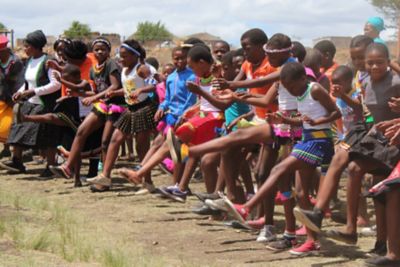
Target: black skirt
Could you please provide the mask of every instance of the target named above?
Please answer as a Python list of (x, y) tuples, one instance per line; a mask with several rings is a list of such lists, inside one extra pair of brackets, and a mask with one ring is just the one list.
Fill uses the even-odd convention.
[[(35, 147), (40, 148), (55, 147), (58, 145), (59, 137), (59, 127), (51, 124), (28, 122), (24, 122), (17, 124), (13, 122), (11, 126), (10, 133), (8, 138), (7, 143), (11, 145), (15, 145), (27, 147)], [(36, 115), (45, 114), (52, 111), (46, 109), (46, 107), (38, 104), (34, 104), (27, 101), (22, 104), (21, 109), (22, 114), (27, 115)]]
[[(73, 98), (68, 98), (61, 102), (56, 105), (53, 112), (62, 120), (68, 125), (64, 127), (60, 127), (61, 131), (60, 137), (58, 143), (68, 150), (70, 150), (78, 129), (84, 118), (80, 118), (79, 113), (79, 98), (75, 97), (71, 97)], [(102, 135), (104, 127), (101, 127), (97, 130), (96, 130), (87, 137), (85, 144), (82, 151), (88, 151), (96, 149), (101, 147), (101, 143)]]
[(157, 122), (154, 121), (154, 116), (157, 111), (158, 107), (158, 103), (149, 98), (142, 102), (135, 105), (129, 107), (129, 109), (122, 113), (120, 117), (114, 125), (115, 127), (125, 134), (133, 134), (148, 130), (152, 130), (156, 128)]
[(381, 132), (376, 130), (373, 126), (368, 132), (365, 127), (365, 133), (360, 131), (358, 134), (359, 137), (363, 136), (360, 139), (352, 138), (354, 141), (352, 145), (349, 150), (349, 157), (350, 161), (361, 159), (366, 159), (374, 161), (382, 166), (382, 167), (369, 172), (374, 175), (382, 175), (386, 176), (390, 174), (392, 170), (400, 159), (400, 151), (398, 147), (389, 145), (389, 140)]

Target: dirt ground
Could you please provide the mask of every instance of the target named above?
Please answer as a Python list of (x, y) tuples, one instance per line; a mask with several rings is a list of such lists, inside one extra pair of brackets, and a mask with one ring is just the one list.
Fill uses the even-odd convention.
[[(322, 238), (322, 251), (316, 256), (301, 258), (291, 256), (287, 251), (276, 253), (267, 250), (264, 245), (255, 242), (256, 233), (237, 230), (224, 226), (222, 222), (209, 220), (208, 216), (201, 216), (191, 213), (191, 208), (199, 202), (193, 195), (184, 204), (161, 199), (152, 195), (138, 196), (133, 195), (136, 189), (114, 175), (115, 185), (110, 192), (102, 193), (91, 193), (87, 187), (74, 188), (72, 181), (59, 178), (46, 181), (38, 180), (37, 176), (45, 166), (28, 163), (28, 173), (21, 175), (11, 175), (4, 171), (0, 170), (0, 266), (298, 266), (363, 266), (364, 254), (374, 245), (374, 238), (361, 237), (357, 246), (348, 246)], [(153, 174), (156, 185), (164, 185), (170, 183), (170, 178), (156, 169)], [(276, 212), (276, 225), (281, 233), (284, 224), (282, 208), (278, 206)], [(338, 227), (342, 224), (329, 219), (324, 221), (324, 229)], [(8, 227), (14, 231), (7, 231), (7, 218), (11, 218), (17, 214), (18, 222)], [(194, 192), (204, 191), (204, 184), (195, 182), (191, 187)], [(56, 236), (61, 236), (62, 250), (56, 240)], [(339, 193), (343, 200), (343, 189)], [(24, 231), (24, 239), (19, 231)], [(119, 162), (120, 166), (128, 162)], [(333, 217), (339, 217), (336, 211)]]

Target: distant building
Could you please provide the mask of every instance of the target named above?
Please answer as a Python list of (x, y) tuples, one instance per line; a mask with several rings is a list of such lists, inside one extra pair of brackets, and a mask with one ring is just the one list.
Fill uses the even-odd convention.
[(215, 42), (222, 40), (220, 37), (216, 36), (213, 35), (206, 32), (201, 32), (203, 33), (198, 33), (187, 36), (185, 39), (192, 38), (197, 38), (205, 42), (208, 46), (212, 46)]

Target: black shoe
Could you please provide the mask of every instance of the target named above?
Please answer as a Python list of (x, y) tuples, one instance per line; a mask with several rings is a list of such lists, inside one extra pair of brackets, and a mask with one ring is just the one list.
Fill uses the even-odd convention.
[(318, 233), (321, 231), (322, 220), (324, 216), (323, 212), (322, 211), (318, 209), (310, 210), (304, 210), (297, 207), (296, 206), (293, 210), (294, 216), (295, 214), (296, 219), (306, 226), (306, 227), (315, 232)]
[(12, 157), (11, 156), (11, 151), (8, 149), (3, 149), (0, 153), (0, 158)]
[(39, 178), (42, 180), (46, 180), (51, 179), (55, 176), (54, 175), (47, 166), (46, 168), (39, 176)]
[(400, 265), (400, 260), (393, 260), (386, 257), (381, 256), (379, 257), (368, 259), (365, 262), (367, 267), (368, 266), (384, 266), (399, 267)]
[(367, 256), (373, 258), (381, 256), (385, 256), (387, 252), (387, 247), (386, 242), (382, 241), (376, 241), (373, 249), (366, 253)]
[(221, 215), (221, 211), (217, 210), (215, 210), (211, 208), (204, 204), (199, 207), (196, 207), (192, 209), (192, 212), (201, 215)]
[(0, 167), (9, 171), (13, 173), (25, 173), (26, 171), (25, 167), (22, 162), (18, 160), (15, 158), (11, 159), (13, 160), (9, 160), (1, 162), (0, 163)]
[(357, 233), (351, 234), (346, 233), (336, 230), (331, 230), (327, 232), (326, 231), (326, 236), (333, 239), (343, 242), (350, 245), (354, 245), (357, 243), (358, 237)]
[(193, 195), (197, 197), (200, 201), (205, 202), (206, 198), (207, 199), (215, 200), (220, 198), (220, 196), (216, 193), (193, 193)]

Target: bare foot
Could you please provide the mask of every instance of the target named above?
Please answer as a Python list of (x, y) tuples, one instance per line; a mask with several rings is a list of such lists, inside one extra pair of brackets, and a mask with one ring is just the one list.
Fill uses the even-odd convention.
[(65, 158), (68, 158), (70, 153), (70, 152), (66, 150), (63, 146), (62, 147), (61, 145), (57, 147), (58, 152)]
[(122, 168), (117, 170), (117, 173), (127, 180), (131, 183), (137, 185), (142, 183), (142, 178), (137, 175), (137, 172), (134, 171), (130, 169), (126, 168)]

